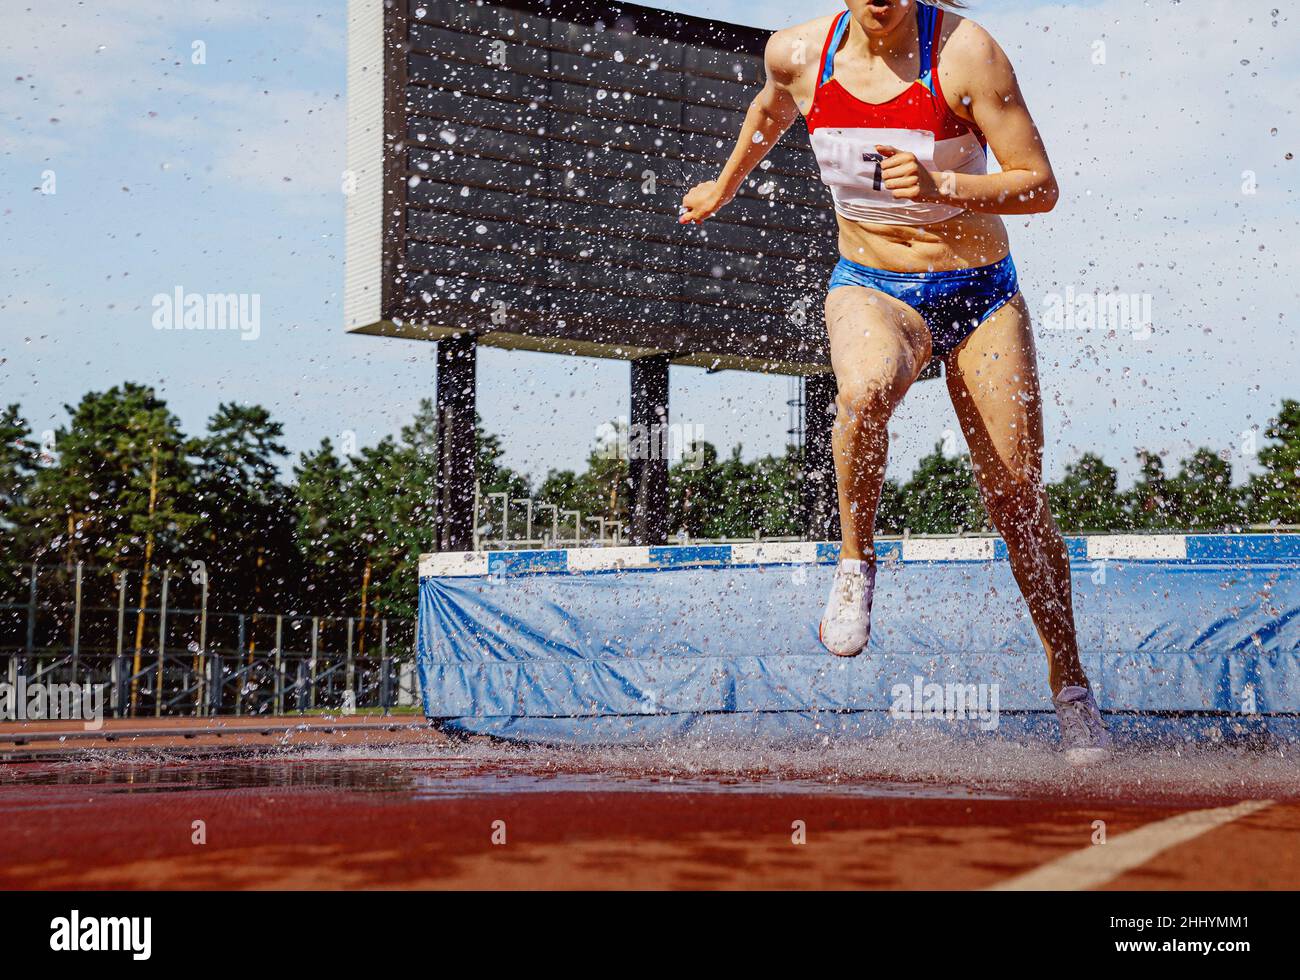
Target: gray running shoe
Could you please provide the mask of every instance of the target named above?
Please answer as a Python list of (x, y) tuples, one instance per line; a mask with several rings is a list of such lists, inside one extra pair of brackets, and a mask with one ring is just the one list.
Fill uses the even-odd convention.
[(1112, 741), (1101, 715), (1096, 701), (1090, 689), (1079, 686), (1066, 686), (1053, 700), (1060, 726), (1061, 741), (1067, 761), (1074, 766), (1086, 766), (1105, 761), (1111, 755)]

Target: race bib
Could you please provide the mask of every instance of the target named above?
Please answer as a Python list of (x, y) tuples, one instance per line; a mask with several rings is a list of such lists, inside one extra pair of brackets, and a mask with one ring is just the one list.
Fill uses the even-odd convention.
[(819, 128), (811, 136), (811, 144), (820, 166), (823, 183), (852, 192), (854, 197), (892, 199), (892, 195), (883, 186), (882, 166), (883, 156), (876, 149), (877, 145), (891, 146), (901, 151), (911, 152), (926, 169), (934, 169), (935, 138), (933, 133), (919, 130), (851, 128), (845, 129)]

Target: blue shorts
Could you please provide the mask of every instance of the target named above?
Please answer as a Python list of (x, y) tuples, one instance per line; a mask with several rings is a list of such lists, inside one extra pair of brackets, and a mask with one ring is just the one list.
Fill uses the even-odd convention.
[(985, 320), (1018, 292), (1017, 273), (1009, 254), (997, 263), (982, 267), (922, 273), (906, 273), (870, 268), (841, 257), (831, 276), (829, 289), (850, 285), (875, 289), (910, 305), (921, 315), (931, 334), (933, 356), (944, 356), (957, 347)]

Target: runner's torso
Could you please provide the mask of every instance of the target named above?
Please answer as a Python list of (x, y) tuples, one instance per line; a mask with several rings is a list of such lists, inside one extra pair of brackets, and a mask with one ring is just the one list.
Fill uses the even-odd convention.
[(899, 93), (895, 77), (886, 83), (876, 71), (875, 84), (863, 65), (841, 55), (851, 28), (848, 12), (831, 19), (818, 58), (790, 88), (805, 115), (824, 181), (830, 184), (840, 227), (840, 253), (859, 264), (904, 272), (931, 271), (989, 265), (1008, 255), (1007, 233), (999, 216), (968, 211), (949, 205), (895, 200), (876, 180), (875, 143), (886, 144), (914, 152), (930, 169), (974, 173), (985, 173), (985, 141), (975, 124), (958, 116), (944, 97), (939, 78), (938, 55), (953, 25), (945, 26), (942, 10), (919, 3), (916, 21), (917, 56), (902, 68), (917, 77)]

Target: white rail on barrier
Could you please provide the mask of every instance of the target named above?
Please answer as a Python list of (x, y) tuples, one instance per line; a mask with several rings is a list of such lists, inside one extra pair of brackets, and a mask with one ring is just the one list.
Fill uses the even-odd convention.
[[(581, 573), (725, 565), (777, 565), (830, 564), (838, 558), (838, 542), (757, 542), (750, 543), (453, 552), (421, 555), (419, 570), (420, 578), (464, 577), (548, 573)], [(1300, 533), (1259, 534), (1204, 534), (1103, 535), (1066, 538), (1070, 558), (1075, 561), (1217, 561), (1221, 562), (1300, 561)], [(883, 561), (922, 562), (978, 562), (1006, 560), (1006, 545), (997, 537), (927, 537), (877, 541), (877, 557)]]

